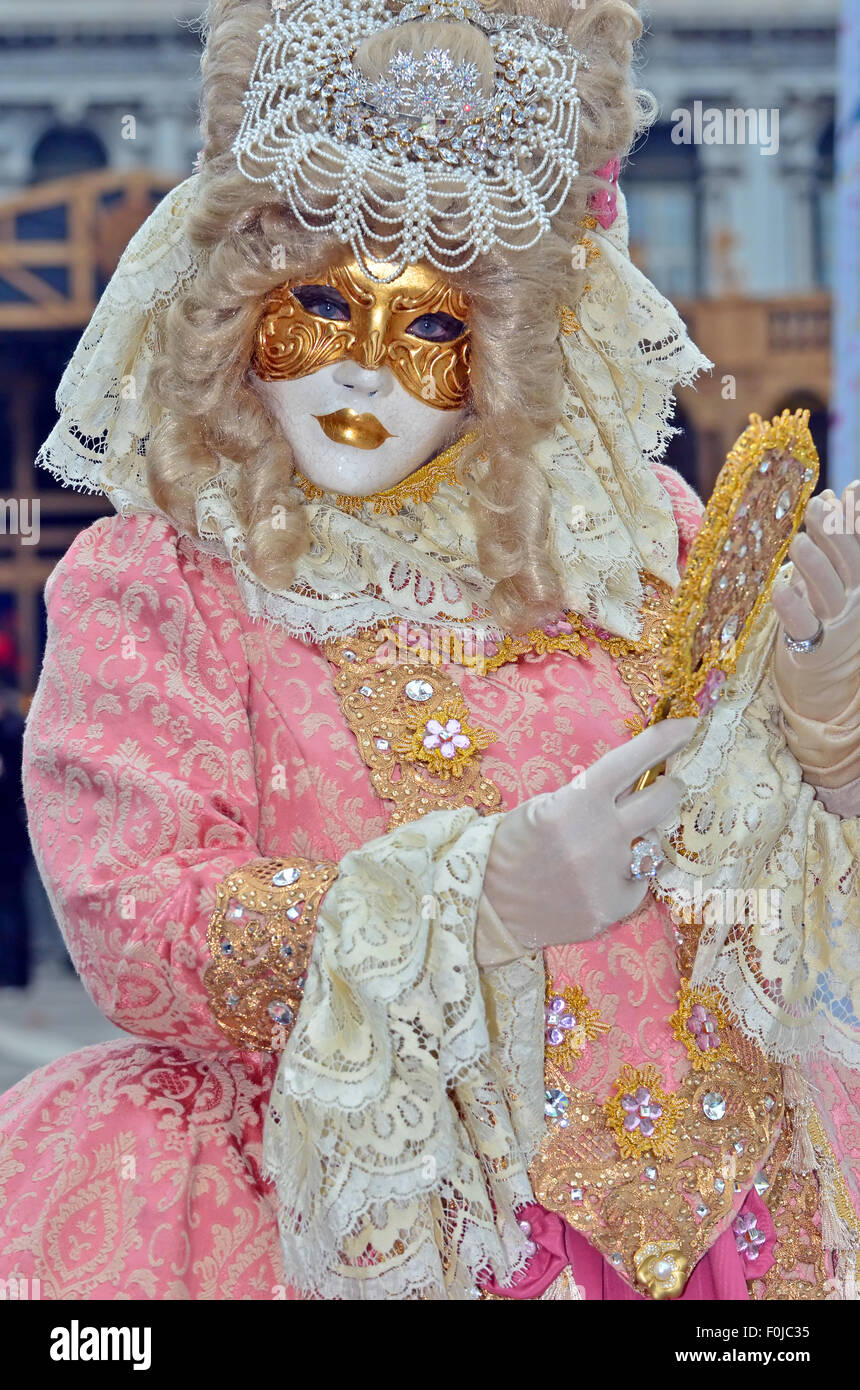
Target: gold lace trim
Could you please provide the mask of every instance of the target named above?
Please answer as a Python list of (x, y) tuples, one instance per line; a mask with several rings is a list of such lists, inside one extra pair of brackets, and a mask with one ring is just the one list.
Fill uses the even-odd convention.
[(222, 881), (216, 888), (216, 907), (207, 929), (207, 943), (213, 962), (207, 969), (203, 980), (216, 1021), (232, 1043), (243, 1049), (257, 1051), (282, 1051), (300, 1006), (318, 911), (324, 895), (337, 876), (337, 865), (329, 862), (317, 863), (298, 857), (254, 860)]
[(660, 659), (669, 617), (673, 590), (664, 582), (651, 575), (643, 575), (642, 633), (635, 641), (614, 635), (593, 625), (575, 611), (566, 611), (558, 622), (549, 624), (546, 629), (534, 629), (521, 637), (505, 636), (494, 654), (483, 657), (482, 671), (490, 672), (509, 662), (517, 661), (523, 656), (540, 655), (563, 650), (576, 657), (588, 657), (588, 642), (594, 641), (614, 658), (620, 676), (624, 680), (643, 715), (647, 714), (660, 689)]
[(575, 657), (588, 657), (589, 649), (582, 635), (582, 621), (577, 614), (568, 612), (556, 624), (548, 624), (548, 628), (557, 628), (555, 632), (544, 629), (533, 629), (521, 637), (505, 636), (495, 653), (484, 657), (479, 674), (494, 671), (506, 664), (517, 661), (523, 656), (530, 655), (543, 656), (551, 652), (564, 651)]
[[(483, 815), (495, 812), (501, 808), (501, 793), (481, 772), (481, 752), (496, 736), (472, 726), (458, 684), (441, 667), (417, 660), (395, 663), (379, 659), (382, 630), (361, 632), (326, 644), (325, 653), (336, 668), (333, 681), (345, 720), (353, 732), (377, 794), (394, 804), (388, 827), (393, 829), (435, 810), (470, 806)], [(452, 718), (459, 721), (470, 746), (450, 761), (433, 755), (422, 743), (428, 721), (435, 720), (444, 725)]]
[(643, 575), (643, 602), (641, 607), (642, 629), (640, 637), (635, 641), (622, 638), (590, 625), (577, 615), (571, 615), (584, 637), (594, 640), (615, 659), (617, 671), (643, 715), (647, 716), (661, 689), (661, 664), (663, 645), (668, 626), (673, 590), (663, 581), (651, 575)]
[(366, 506), (371, 506), (375, 514), (397, 515), (407, 502), (423, 503), (431, 500), (444, 482), (455, 484), (459, 481), (456, 466), (461, 455), (478, 437), (478, 431), (470, 431), (446, 450), (391, 487), (372, 494), (361, 496), (329, 493), (311, 482), (296, 467), (292, 475), (295, 483), (309, 500), (327, 498), (350, 515), (356, 515)]

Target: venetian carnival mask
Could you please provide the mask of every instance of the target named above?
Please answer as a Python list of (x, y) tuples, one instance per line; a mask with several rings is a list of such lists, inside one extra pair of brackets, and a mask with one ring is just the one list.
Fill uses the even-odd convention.
[[(260, 392), (289, 440), (298, 467), (313, 484), (329, 491), (358, 497), (394, 486), (437, 453), (456, 435), (466, 412), (469, 395), (469, 298), (430, 268), (416, 263), (385, 284), (369, 277), (354, 259), (338, 264), (314, 282), (292, 281), (269, 294), (257, 331), (252, 366)], [(383, 274), (393, 267), (374, 265), (374, 273)]]

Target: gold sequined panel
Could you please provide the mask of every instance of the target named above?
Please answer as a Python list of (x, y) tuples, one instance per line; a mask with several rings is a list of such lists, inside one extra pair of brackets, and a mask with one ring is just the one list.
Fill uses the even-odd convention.
[(337, 876), (337, 864), (327, 862), (317, 863), (298, 857), (256, 860), (233, 873), (216, 888), (216, 907), (208, 927), (207, 942), (213, 961), (203, 977), (213, 1014), (222, 1030), (237, 1047), (255, 1051), (280, 1051), (285, 1046), (301, 1002), (317, 915), (323, 896)]
[(771, 1186), (762, 1194), (774, 1223), (777, 1239), (774, 1249), (775, 1263), (762, 1278), (752, 1280), (749, 1285), (751, 1297), (758, 1300), (785, 1300), (824, 1301), (828, 1296), (826, 1257), (822, 1247), (820, 1223), (820, 1192), (816, 1173), (797, 1174), (786, 1166), (792, 1140), (792, 1117), (790, 1111), (786, 1118), (786, 1126), (764, 1172)]
[(501, 809), (501, 793), (481, 772), (481, 751), (495, 739), (493, 734), (472, 724), (457, 682), (439, 666), (418, 660), (405, 662), (380, 659), (381, 641), (388, 629), (358, 633), (326, 644), (325, 653), (335, 667), (334, 684), (345, 719), (355, 735), (377, 793), (394, 804), (389, 825), (392, 829), (437, 809), (471, 806), (484, 815)]
[[(575, 1088), (551, 1062), (545, 1071), (551, 1124), (530, 1173), (537, 1201), (564, 1216), (634, 1286), (656, 1298), (681, 1293), (687, 1275), (716, 1238), (731, 1212), (737, 1183), (747, 1188), (769, 1155), (782, 1124), (784, 1110), (780, 1069), (764, 1060), (750, 1044), (729, 1027), (730, 1055), (717, 1055), (707, 1071), (691, 1071), (672, 1095), (665, 1091), (654, 1067), (646, 1077), (627, 1067), (612, 1098), (603, 1105), (595, 1096)], [(661, 1291), (657, 1278), (663, 1264), (673, 1266), (668, 1295)], [(626, 1131), (623, 1118), (635, 1111), (636, 1128)], [(643, 1131), (651, 1129), (652, 1144)]]

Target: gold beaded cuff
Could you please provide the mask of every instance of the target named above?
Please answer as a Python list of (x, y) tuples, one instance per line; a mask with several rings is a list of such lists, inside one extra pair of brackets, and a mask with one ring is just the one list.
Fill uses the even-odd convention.
[(251, 861), (216, 887), (216, 907), (207, 930), (207, 942), (213, 962), (203, 975), (211, 1009), (221, 1029), (238, 1048), (256, 1051), (281, 1051), (286, 1044), (300, 1006), (319, 908), (324, 895), (339, 873), (337, 864), (294, 857)]

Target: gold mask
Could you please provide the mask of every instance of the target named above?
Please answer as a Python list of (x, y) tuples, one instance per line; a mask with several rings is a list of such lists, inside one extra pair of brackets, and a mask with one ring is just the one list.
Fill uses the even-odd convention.
[[(349, 357), (368, 370), (388, 366), (406, 391), (439, 410), (460, 410), (466, 405), (469, 393), (470, 336), (468, 326), (469, 297), (420, 264), (410, 266), (390, 284), (379, 284), (369, 279), (354, 260), (334, 267), (313, 285), (296, 279), (270, 292), (256, 335), (253, 369), (265, 381), (294, 380)], [(382, 273), (393, 267), (382, 265)]]

